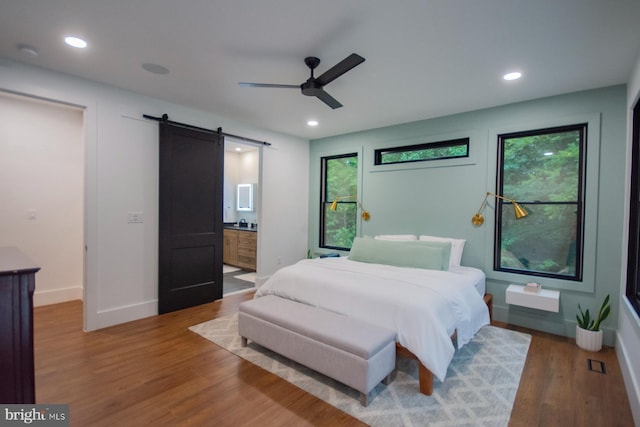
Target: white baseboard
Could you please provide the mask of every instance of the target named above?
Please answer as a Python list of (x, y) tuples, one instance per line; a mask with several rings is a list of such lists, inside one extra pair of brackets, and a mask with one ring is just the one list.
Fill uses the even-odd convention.
[(83, 287), (70, 287), (72, 288), (67, 288), (44, 291), (35, 290), (33, 298), (33, 304), (35, 307), (42, 306), (83, 299)]
[(157, 299), (127, 306), (98, 311), (95, 324), (91, 330), (103, 328), (156, 315), (158, 314), (158, 304)]
[(624, 381), (630, 407), (636, 425), (640, 425), (640, 378), (635, 377), (637, 368), (634, 371), (634, 366), (637, 366), (637, 355), (629, 355), (624, 341), (618, 333), (616, 343), (616, 353)]

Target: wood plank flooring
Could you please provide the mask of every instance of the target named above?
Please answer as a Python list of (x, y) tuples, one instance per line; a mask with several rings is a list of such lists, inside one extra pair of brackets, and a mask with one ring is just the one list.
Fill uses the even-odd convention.
[[(36, 397), (38, 403), (69, 403), (71, 426), (360, 426), (364, 424), (272, 374), (232, 354), (187, 330), (189, 326), (236, 312), (239, 303), (252, 297), (252, 293), (227, 296), (221, 301), (87, 333), (82, 332), (82, 304), (78, 301), (36, 308), (34, 314)], [(614, 349), (608, 348), (599, 353), (584, 352), (576, 347), (573, 340), (502, 324), (496, 325), (531, 333), (533, 338), (511, 418), (511, 426), (634, 426)], [(591, 372), (586, 367), (589, 358), (605, 362), (607, 374)]]

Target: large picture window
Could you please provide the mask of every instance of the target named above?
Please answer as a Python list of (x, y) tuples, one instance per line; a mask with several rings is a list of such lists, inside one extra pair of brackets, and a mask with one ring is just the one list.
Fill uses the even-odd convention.
[(629, 230), (626, 296), (636, 312), (640, 316), (640, 101), (636, 103), (633, 112), (632, 149), (632, 159), (630, 201)]
[(530, 215), (517, 221), (513, 214), (513, 206), (509, 201), (497, 200), (494, 265), (494, 270), (578, 281), (582, 280), (585, 169), (587, 124), (567, 126), (498, 135), (498, 175), (497, 190), (499, 194), (517, 201)]
[[(357, 219), (357, 207), (358, 158), (357, 153), (348, 154), (321, 158), (321, 197), (320, 204), (321, 208), (320, 217), (320, 247), (341, 250), (349, 250), (356, 235)], [(330, 209), (332, 202), (338, 198), (336, 211)]]

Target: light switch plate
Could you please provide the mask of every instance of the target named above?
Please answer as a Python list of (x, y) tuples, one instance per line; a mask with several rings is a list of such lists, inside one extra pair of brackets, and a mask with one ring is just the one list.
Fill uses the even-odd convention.
[(144, 216), (142, 212), (128, 212), (128, 223), (143, 223), (144, 219)]

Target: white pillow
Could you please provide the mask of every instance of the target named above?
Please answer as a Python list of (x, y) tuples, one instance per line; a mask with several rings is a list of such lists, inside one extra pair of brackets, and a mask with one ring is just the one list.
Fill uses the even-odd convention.
[(449, 267), (455, 267), (460, 266), (463, 250), (466, 240), (462, 239), (447, 238), (432, 236), (422, 235), (419, 238), (420, 241), (451, 242), (451, 249), (450, 260)]
[(404, 234), (406, 235), (377, 235), (376, 234), (375, 239), (381, 240), (398, 241), (414, 241), (418, 240), (416, 236), (414, 235), (408, 234)]

